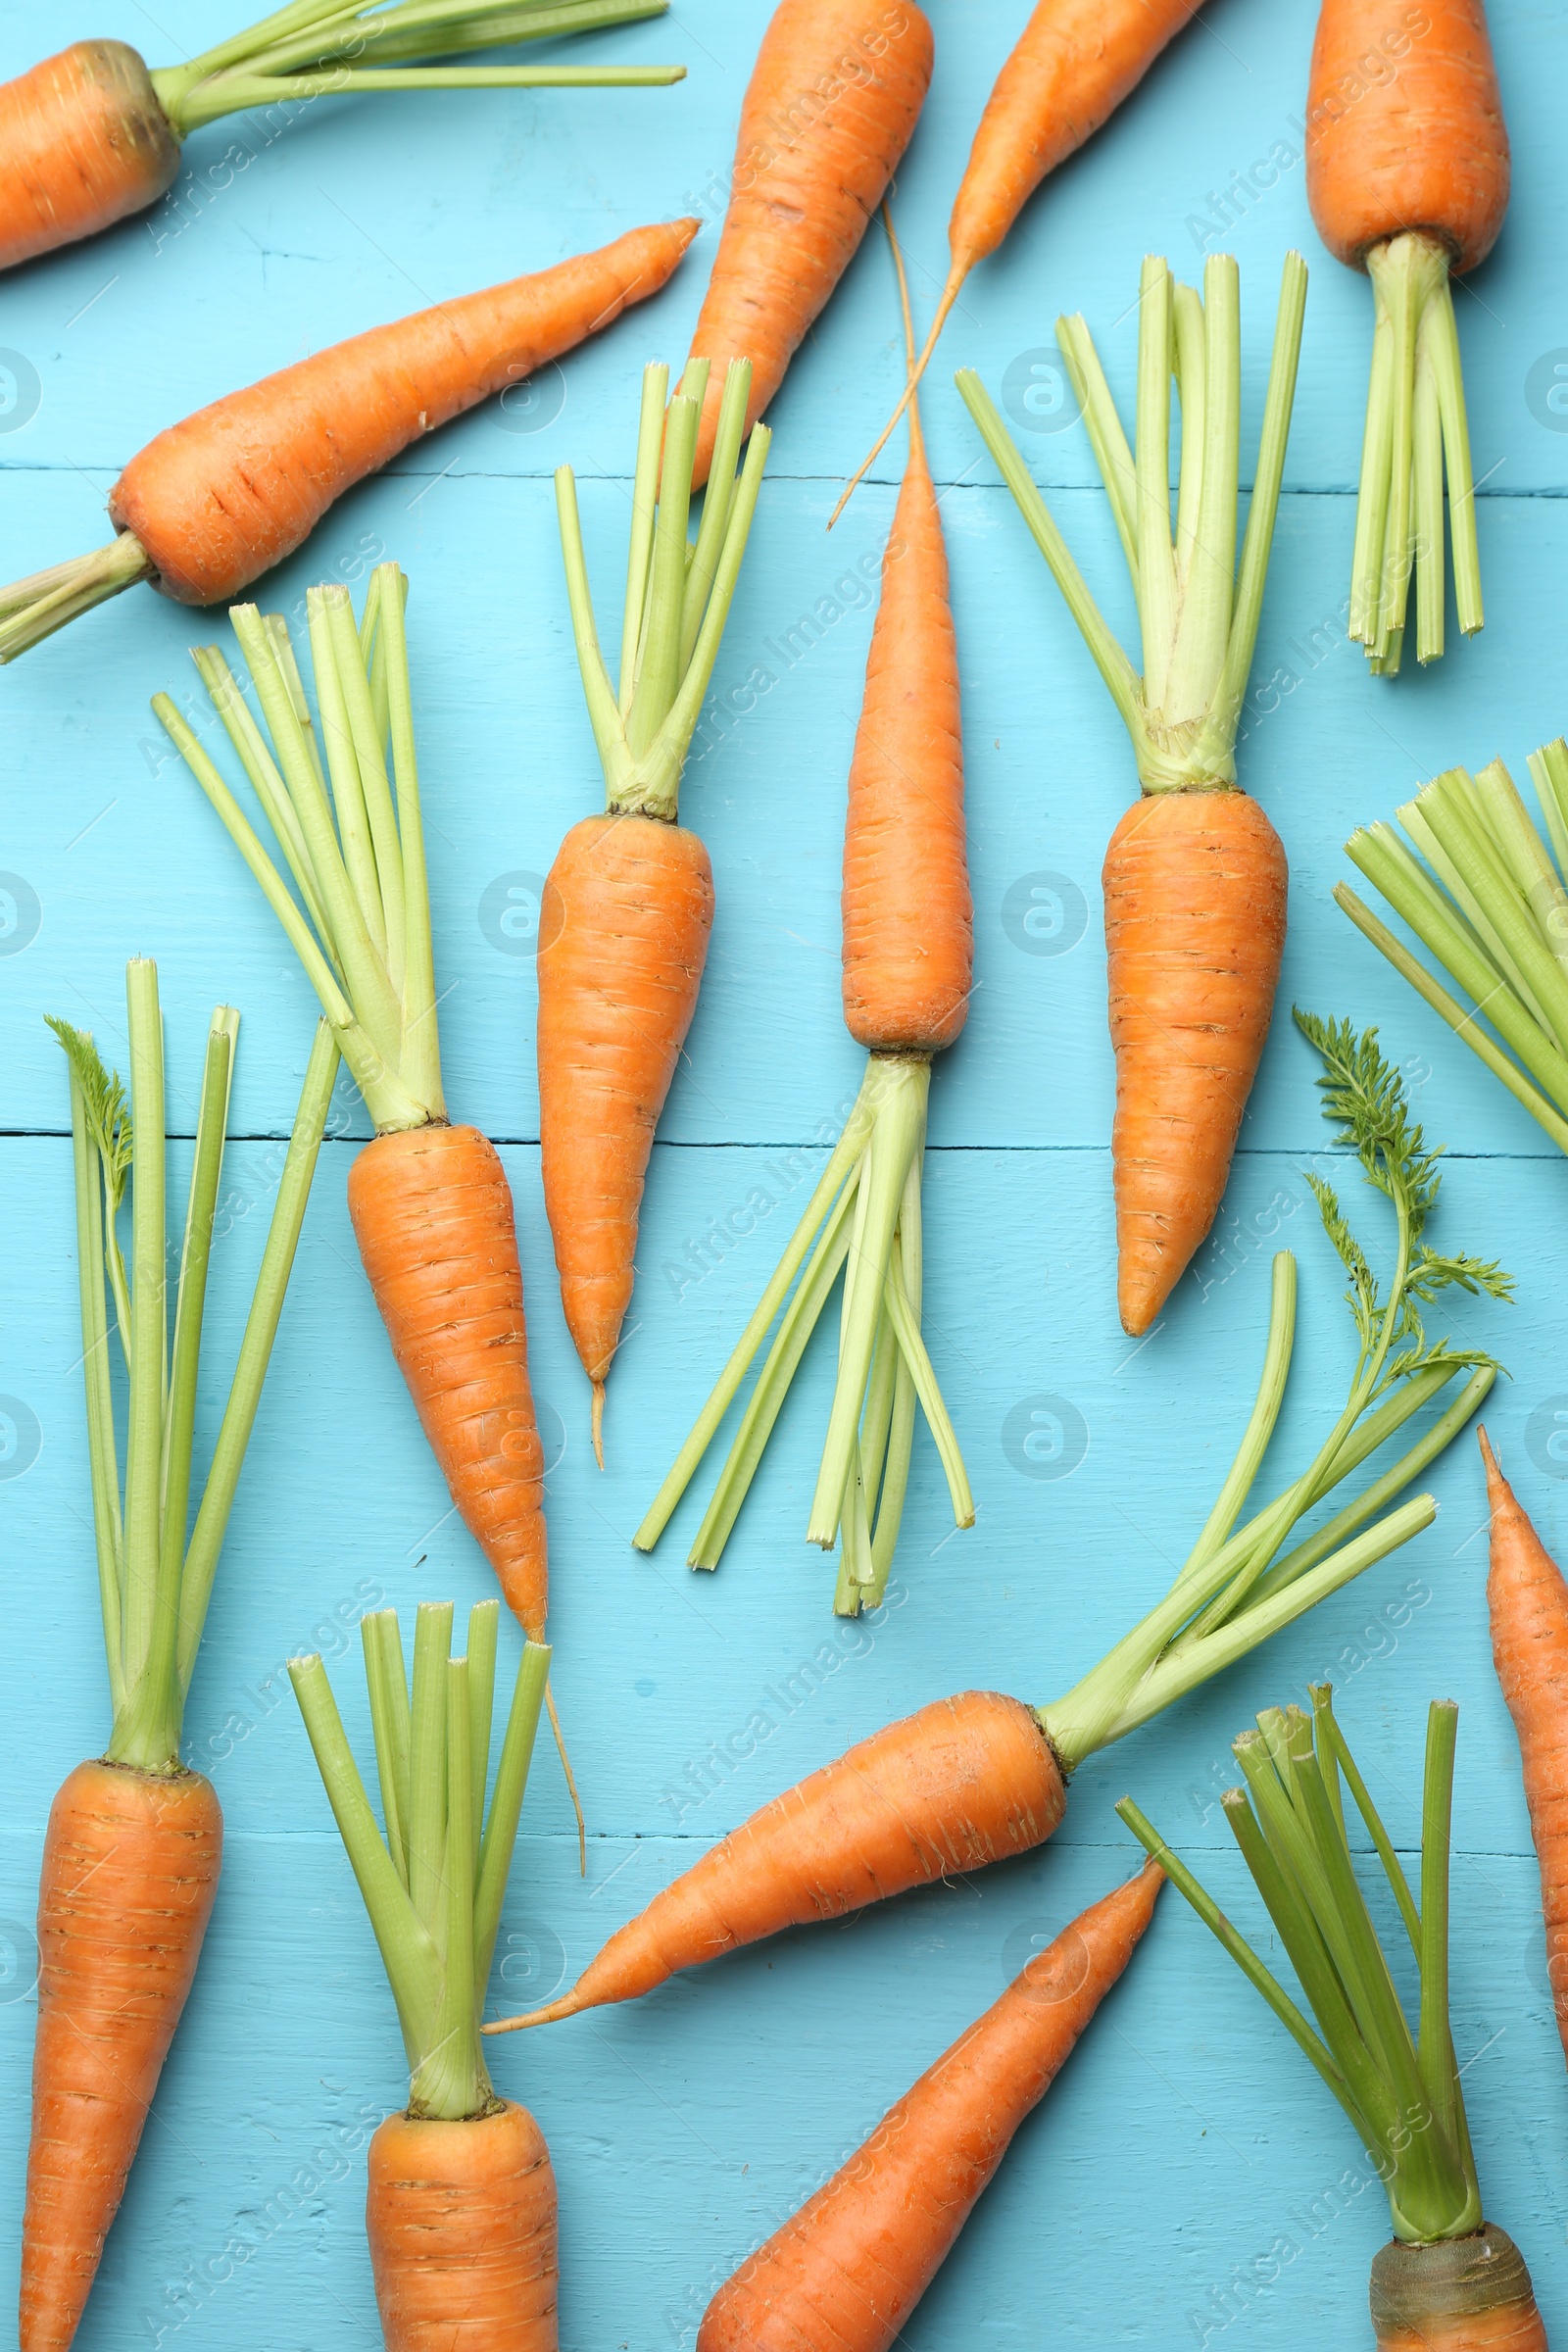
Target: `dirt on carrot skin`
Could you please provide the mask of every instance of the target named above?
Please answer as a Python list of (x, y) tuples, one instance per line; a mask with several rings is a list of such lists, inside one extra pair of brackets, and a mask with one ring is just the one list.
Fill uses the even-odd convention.
[(1547, 2352), (1547, 2340), (1523, 2256), (1506, 2232), (1491, 2222), (1471, 2235), (1428, 2245), (1408, 2245), (1394, 2241), (1379, 2250), (1372, 2267), (1370, 2302), (1378, 2352)]
[(212, 1784), (191, 1771), (154, 1774), (99, 1760), (81, 1764), (65, 1781), (50, 1809), (40, 1881), (38, 2007), (22, 2260), (20, 2333), (21, 2352), (66, 2352), (75, 2333), (98, 2268), (106, 2233), (118, 2211), (165, 2058), (190, 1989), (217, 1889), (222, 1850), (222, 1817)]

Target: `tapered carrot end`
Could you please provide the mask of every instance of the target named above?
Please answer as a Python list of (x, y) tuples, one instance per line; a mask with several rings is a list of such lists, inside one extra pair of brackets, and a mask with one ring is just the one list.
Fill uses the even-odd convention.
[(1489, 1498), (1494, 1503), (1511, 1492), (1503, 1476), (1483, 1425), (1478, 1425), (1477, 1435), (1487, 1476)]
[(579, 2001), (575, 1990), (536, 2011), (510, 2018), (492, 2021), (482, 2025), (481, 2032), (486, 2035), (499, 2035), (561, 2020), (578, 2013), (588, 2004)]
[(606, 1383), (597, 1379), (593, 1384), (592, 1422), (592, 1441), (596, 1460), (601, 1473), (606, 1469), (603, 1443), (603, 1419), (606, 1392)]
[(1128, 1336), (1141, 1339), (1149, 1332), (1166, 1301), (1175, 1279), (1184, 1268), (1178, 1267), (1167, 1273), (1157, 1264), (1149, 1265), (1141, 1255), (1130, 1263), (1124, 1259), (1118, 1270), (1118, 1314)]

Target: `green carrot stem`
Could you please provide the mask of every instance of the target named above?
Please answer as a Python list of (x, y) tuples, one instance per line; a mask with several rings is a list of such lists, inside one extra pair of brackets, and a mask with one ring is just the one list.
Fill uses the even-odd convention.
[(843, 1184), (861, 1156), (871, 1125), (871, 1113), (862, 1096), (858, 1099), (817, 1183), (790, 1242), (688, 1438), (632, 1540), (637, 1548), (651, 1551), (663, 1531), (737, 1393), (754, 1358), (817, 1238), (818, 1231)]
[(1419, 2026), (1419, 2066), (1427, 2099), (1445, 2134), (1454, 2136), (1458, 2104), (1448, 2015), (1449, 1860), (1452, 1788), (1458, 1712), (1455, 1703), (1434, 1701), (1430, 1707), (1423, 1791), (1422, 1871), (1419, 1941), (1421, 1991)]
[(473, 1928), (475, 1831), (472, 1809), (471, 1728), (467, 1659), (450, 1657), (445, 1661), (445, 1854), (442, 1936), (443, 1968), (431, 2044), (412, 2074), (409, 2113), (440, 2120), (461, 2121), (484, 2112), (494, 2097), (480, 2052), (474, 1982)]
[(1250, 1417), (1229, 1473), (1183, 1571), (1193, 1575), (1208, 1564), (1229, 1540), (1271, 1441), (1283, 1401), (1294, 1348), (1298, 1267), (1293, 1253), (1281, 1250), (1274, 1255), (1271, 1274), (1271, 1306), (1262, 1371)]
[(123, 1704), (125, 1685), (122, 1660), (122, 1539), (104, 1282), (102, 1175), (97, 1146), (89, 1132), (82, 1083), (73, 1060), (70, 1070), (78, 1283), (88, 1448), (101, 1609), (112, 1714), (118, 1716)]
[[(1401, 1914), (1417, 1964), (1421, 1956), (1421, 1921), (1405, 1874), (1333, 1712), (1331, 1684), (1309, 1686), (1314, 1711), (1314, 1732), (1325, 1781), (1332, 1788), (1335, 1776), (1342, 1774), (1350, 1788), (1353, 1799), (1370, 1834)], [(1344, 1835), (1343, 1812), (1340, 1817), (1340, 1831)]]
[(887, 1305), (902, 1360), (906, 1364), (917, 1396), (932, 1432), (947, 1480), (956, 1525), (962, 1529), (974, 1525), (975, 1508), (959, 1447), (919, 1327), (904, 1290), (899, 1259), (898, 1242), (896, 1236), (885, 1286)]
[[(150, 1660), (156, 1612), (161, 1542), (162, 1437), (167, 1374), (165, 1260), (166, 1242), (165, 1109), (162, 1024), (155, 964), (137, 957), (127, 965), (126, 984), (133, 1136), (131, 1291), (131, 1321), (127, 1350), (129, 1389), (126, 1430), (125, 1507), (125, 1598), (122, 1652), (127, 1689), (134, 1693), (143, 1681)], [(138, 1747), (150, 1736), (155, 1744), (160, 1727), (137, 1724)]]
[(710, 479), (686, 581), (681, 624), (680, 666), (683, 672), (691, 662), (707, 607), (714, 589), (720, 553), (726, 540), (737, 488), (735, 471), (743, 439), (750, 385), (750, 371), (727, 368), (710, 468)]
[(498, 1933), (507, 1878), (511, 1865), (539, 1720), (545, 1698), (552, 1652), (548, 1645), (526, 1642), (503, 1740), (481, 1844), (474, 1908), (473, 1958), (476, 2002), (482, 2006)]
[[(1057, 319), (1057, 341), (1112, 510), (1130, 574), (1136, 579), (1139, 563), (1137, 467), (1086, 320), (1077, 315)], [(1200, 482), (1200, 463), (1182, 469), (1183, 500), (1196, 499)], [(1193, 291), (1179, 285), (1174, 289), (1178, 332), (1184, 317), (1183, 298)], [(1184, 388), (1184, 425), (1196, 419), (1188, 405)], [(970, 404), (983, 432), (987, 431), (980, 412)], [(1201, 409), (1197, 410), (1196, 420), (1200, 440)], [(977, 396), (984, 397), (977, 378), (973, 387)], [(1200, 351), (1201, 318), (1199, 305), (1199, 334)]]
[(1145, 701), (1156, 709), (1165, 705), (1168, 672), (1176, 640), (1178, 605), (1170, 514), (1169, 425), (1172, 344), (1172, 277), (1165, 260), (1148, 255), (1143, 262), (1140, 287), (1135, 443), (1138, 561), (1135, 578), (1143, 642)]
[[(318, 586), (307, 590), (308, 624), (320, 716), (321, 737), (331, 788), (331, 802), (348, 883), (377, 963), (386, 975), (389, 998), (397, 997), (388, 966), (386, 922), (368, 808), (324, 591)], [(353, 663), (364, 681), (363, 662), (355, 630)]]
[[(352, 600), (346, 588), (327, 587), (320, 591), (333, 654), (332, 663), (353, 742), (354, 757), (370, 838), (376, 893), (385, 939), (388, 979), (394, 995), (403, 999), (407, 974), (406, 888), (401, 841), (384, 757), (385, 731), (376, 714), (365, 652), (354, 618)], [(367, 618), (378, 619), (381, 583), (375, 574), (367, 599)]]
[(395, 563), (376, 567), (382, 578), (380, 632), (386, 655), (386, 676), (397, 812), (404, 882), (406, 974), (402, 994), (404, 1047), (400, 1069), (412, 1093), (426, 1104), (432, 1121), (445, 1118), (437, 1021), (433, 944), (406, 624), (409, 582)]
[[(644, 369), (634, 476), (617, 708), (622, 721), (630, 715), (647, 609), (648, 582), (658, 514), (660, 470), (664, 441), (664, 420), (669, 369), (663, 363), (650, 363)], [(569, 499), (571, 545), (567, 550), (567, 520), (564, 514), (561, 525), (580, 662), (587, 661), (582, 636), (583, 625), (595, 655), (594, 623), (576, 510), (574, 478), (568, 466), (557, 472), (558, 508), (564, 496)], [(600, 743), (601, 758), (606, 757), (606, 744)]]
[(1215, 704), (1233, 739), (1254, 653), (1282, 484), (1302, 335), (1307, 284), (1306, 267), (1300, 255), (1291, 251), (1285, 258), (1261, 431), (1229, 633)]
[(409, 1887), (408, 1819), (409, 1707), (399, 1641), (394, 1670), (387, 1635), (388, 1622), (393, 1640), (398, 1640), (395, 1609), (368, 1613), (360, 1622), (386, 1847), (405, 1890)]
[(192, 648), (193, 661), (247, 773), (285, 858), (333, 977), (340, 987), (342, 978), (325, 910), (316, 887), (302, 832), (281, 775), (219, 647)]
[(484, 67), (351, 69), (339, 66), (318, 73), (271, 75), (233, 73), (192, 92), (180, 108), (181, 127), (188, 132), (234, 113), (325, 96), (428, 89), (619, 87), (668, 86), (685, 78), (686, 67)]
[[(1231, 630), (1234, 583), (1239, 467), (1241, 367), (1239, 271), (1232, 256), (1211, 255), (1205, 260), (1203, 301), (1205, 389), (1201, 483), (1195, 538), (1200, 554), (1175, 620), (1164, 692), (1156, 697), (1145, 687), (1145, 704), (1170, 726), (1207, 719), (1213, 711)], [(1168, 375), (1163, 397), (1169, 399)]]
[(471, 1815), (475, 1869), (484, 1823), (499, 1630), (499, 1599), (493, 1598), (473, 1604), (468, 1616), (466, 1650), (470, 1708), (469, 1748), (472, 1766)]
[(637, 682), (626, 723), (626, 745), (633, 761), (640, 761), (649, 751), (668, 715), (678, 685), (684, 596), (687, 578), (687, 530), (701, 399), (678, 393), (667, 410), (644, 633), (638, 664)]
[(418, 1917), (377, 1831), (320, 1656), (313, 1655), (289, 1660), (290, 1677), (331, 1808), (370, 1921), (397, 2008), (410, 2067), (417, 2065), (431, 2038), (440, 1991), (441, 1960), (434, 1940)]
[(410, 1822), (410, 1894), (416, 1913), (441, 1949), (444, 1943), (445, 1912), (442, 1884), (445, 1859), (447, 1705), (445, 1668), (450, 1655), (453, 1607), (451, 1603), (419, 1605), (416, 1622), (412, 1710)]
[(180, 1691), (188, 1690), (217, 1567), (262, 1391), (304, 1221), (338, 1067), (337, 1048), (326, 1022), (316, 1030), (245, 1329), (180, 1580), (177, 1665)]

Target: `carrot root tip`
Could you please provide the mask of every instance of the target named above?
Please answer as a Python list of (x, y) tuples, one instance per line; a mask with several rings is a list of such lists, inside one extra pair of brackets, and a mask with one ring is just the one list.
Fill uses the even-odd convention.
[(605, 1468), (605, 1460), (603, 1441), (603, 1420), (607, 1386), (603, 1380), (596, 1380), (593, 1384), (592, 1416), (592, 1442), (596, 1460), (601, 1473)]

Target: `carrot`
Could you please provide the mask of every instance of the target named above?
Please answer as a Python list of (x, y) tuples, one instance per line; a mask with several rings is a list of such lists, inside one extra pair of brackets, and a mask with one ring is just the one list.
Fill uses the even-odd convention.
[(755, 434), (740, 478), (734, 476), (751, 375), (747, 362), (731, 364), (723, 397), (719, 469), (709, 491), (695, 547), (687, 539), (693, 450), (710, 365), (691, 360), (664, 423), (668, 369), (652, 365), (644, 375), (618, 697), (600, 653), (571, 468), (557, 470), (557, 501), (571, 614), (584, 692), (606, 781), (606, 815), (584, 819), (567, 834), (544, 887), (538, 958), (538, 1055), (543, 1184), (568, 1329), (592, 1387), (592, 1440), (602, 1468), (605, 1386), (631, 1296), (640, 1205), (657, 1124), (694, 1013), (714, 910), (710, 863), (703, 842), (677, 824), (680, 775), (715, 661), (757, 502), (770, 435)]
[[(1136, 453), (1129, 447), (1085, 320), (1058, 318), (1057, 337), (1083, 413), (1136, 589), (1143, 644), (1141, 675), (1111, 633), (991, 399), (973, 369), (960, 370), (956, 382), (1081, 631), (1131, 737), (1143, 798), (1114, 830), (1102, 873), (1117, 1100), (1112, 1158), (1117, 1216), (1119, 1311), (1127, 1332), (1140, 1337), (1153, 1325), (1220, 1206), (1247, 1101), (1269, 1027), (1285, 938), (1286, 856), (1267, 817), (1239, 788), (1234, 746), (1255, 642), (1290, 423), (1305, 296), (1306, 269), (1295, 253), (1285, 263), (1262, 431), (1240, 565), (1236, 560), (1240, 419), (1240, 293), (1235, 260), (1215, 255), (1205, 264), (1204, 297), (1174, 283), (1163, 260), (1146, 259), (1141, 281)], [(1184, 413), (1174, 529), (1168, 492), (1171, 378)]]
[(747, 357), (754, 368), (745, 428), (767, 409), (796, 351), (852, 261), (912, 135), (929, 85), (934, 51), (930, 24), (914, 0), (779, 0), (764, 34), (744, 99), (724, 224), (691, 349), (711, 364), (692, 479), (706, 483), (718, 431), (721, 383), (726, 363)]
[(664, 285), (700, 223), (687, 220), (630, 231), (600, 251), (369, 330), (211, 405), (156, 436), (128, 465), (109, 496), (109, 514), (121, 535), (108, 546), (0, 590), (0, 662), (12, 660), (76, 616), (144, 578), (177, 602), (204, 606), (230, 599), (299, 547), (334, 501), (416, 440), (575, 345)]
[[(1473, 1258), (1433, 1257), (1420, 1244), (1437, 1198), (1438, 1161), (1411, 1125), (1399, 1074), (1347, 1025), (1307, 1024), (1326, 1065), (1332, 1116), (1379, 1198), (1389, 1200), (1409, 1247), (1386, 1298), (1368, 1274), (1354, 1299), (1355, 1365), (1346, 1405), (1312, 1460), (1278, 1495), (1237, 1526), (1268, 1447), (1283, 1400), (1294, 1337), (1296, 1261), (1284, 1250), (1275, 1257), (1271, 1316), (1257, 1399), (1214, 1507), (1168, 1593), (1069, 1692), (1038, 1709), (994, 1691), (972, 1691), (935, 1703), (866, 1739), (760, 1809), (702, 1856), (612, 1936), (568, 1992), (535, 2013), (486, 2026), (487, 2034), (557, 2020), (652, 1990), (671, 1976), (774, 1935), (1033, 1849), (1051, 1836), (1063, 1816), (1068, 1779), (1086, 1758), (1126, 1736), (1431, 1523), (1436, 1509), (1429, 1494), (1393, 1504), (1469, 1420), (1496, 1374), (1493, 1360), (1413, 1335), (1403, 1320), (1412, 1280), (1506, 1296), (1506, 1276)], [(1463, 1371), (1470, 1376), (1422, 1435), (1307, 1538), (1292, 1542), (1295, 1526)], [(1319, 1205), (1334, 1246), (1366, 1269), (1339, 1200), (1323, 1186)]]
[[(1311, 1686), (1312, 1710), (1270, 1708), (1232, 1744), (1248, 1786), (1227, 1791), (1222, 1808), (1319, 2030), (1129, 1797), (1116, 1810), (1273, 2011), (1341, 2105), (1388, 2195), (1394, 2239), (1374, 2257), (1369, 2289), (1378, 2352), (1545, 2352), (1546, 2338), (1524, 2259), (1505, 2231), (1486, 2222), (1448, 2014), (1449, 1846), (1457, 1706), (1435, 1701), (1429, 1710), (1423, 1792), (1419, 1904), (1333, 1712), (1331, 1685)], [(1371, 1838), (1413, 1955), (1419, 1990), (1416, 2026), (1409, 2023), (1357, 1876), (1347, 1827), (1347, 1789)]]
[(221, 1813), (212, 1784), (198, 1773), (157, 1774), (98, 1761), (80, 1764), (66, 1780), (51, 1805), (40, 1875), (38, 2016), (32, 2077), (32, 2128), (27, 2164), (20, 2305), (23, 2352), (62, 2352), (74, 2337), (97, 2273), (109, 2225), (119, 2208), (160, 2075), (192, 1984), (218, 1886), (222, 1840)]
[(1031, 196), (1049, 173), (1080, 148), (1120, 106), (1172, 38), (1195, 16), (1197, 0), (1039, 0), (997, 78), (976, 131), (949, 223), (950, 267), (929, 333), (890, 419), (838, 501), (829, 528), (890, 437), (925, 372), (944, 326), (971, 270), (1000, 248)]
[(1568, 1753), (1568, 1586), (1502, 1474), (1483, 1427), (1477, 1432), (1485, 1464), (1491, 1520), (1488, 1599), (1494, 1662), (1501, 1690), (1518, 1737), (1528, 1809), (1540, 1868), (1548, 1973), (1559, 2033), (1568, 2053), (1568, 1811), (1565, 1807), (1564, 1756)]
[(417, 1612), (411, 1691), (395, 1610), (377, 1611), (361, 1622), (385, 1834), (376, 1825), (319, 1655), (290, 1660), (289, 1673), (344, 1846), (369, 1915), (402, 2027), (411, 2079), (408, 2111), (387, 2117), (370, 2139), (366, 2220), (378, 2309), (388, 2352), (557, 2352), (557, 2191), (547, 2144), (526, 2109), (494, 2094), (477, 2034), (548, 1675), (550, 1649), (529, 1641), (523, 1649), (485, 1818), (500, 1605), (492, 1599), (470, 1610), (466, 1654), (452, 1658), (453, 1604), (422, 1605)]
[(1394, 674), (1399, 666), (1412, 568), (1417, 588), (1417, 659), (1425, 664), (1444, 652), (1444, 476), (1446, 467), (1459, 627), (1468, 636), (1484, 625), (1469, 439), (1450, 279), (1483, 262), (1500, 230), (1509, 195), (1509, 152), (1483, 0), (1443, 0), (1417, 10), (1395, 0), (1323, 0), (1311, 60), (1306, 137), (1307, 193), (1324, 243), (1343, 262), (1371, 275), (1375, 304), (1374, 343), (1357, 508), (1348, 634), (1364, 644), (1375, 673)]
[[(799, 1272), (800, 1276), (688, 1558), (692, 1567), (716, 1568), (791, 1380), (842, 1264), (846, 1269), (838, 1380), (807, 1536), (828, 1549), (843, 1533), (834, 1609), (849, 1616), (882, 1601), (892, 1565), (906, 1489), (917, 1396), (936, 1438), (958, 1526), (973, 1524), (974, 1508), (961, 1456), (918, 1326), (923, 1272), (920, 1177), (932, 1055), (956, 1040), (966, 1017), (972, 975), (972, 908), (966, 860), (958, 669), (942, 527), (916, 409), (910, 411), (910, 454), (888, 543), (849, 783), (843, 872), (843, 999), (847, 1027), (870, 1056), (857, 1104), (779, 1266), (633, 1542), (645, 1550), (657, 1544)], [(910, 359), (913, 339), (903, 261), (888, 219)]]
[(668, 0), (513, 0), (440, 14), (406, 3), (345, 11), (333, 0), (307, 0), (284, 8), (179, 68), (150, 71), (136, 51), (117, 40), (81, 40), (0, 87), (0, 270), (88, 236), (149, 207), (172, 185), (180, 169), (181, 142), (191, 131), (234, 112), (331, 94), (409, 89), (670, 83), (684, 77), (685, 68), (472, 67), (410, 70), (410, 61), (623, 23), (662, 13)]
[(167, 694), (151, 706), (244, 858), (299, 957), (377, 1132), (350, 1170), (349, 1205), (366, 1271), (412, 1399), (454, 1502), (531, 1640), (542, 1641), (549, 1602), (542, 1455), (528, 1371), (522, 1282), (510, 1188), (495, 1147), (473, 1127), (450, 1125), (442, 1083), (433, 954), (405, 616), (408, 582), (393, 563), (374, 570), (359, 626), (345, 587), (312, 588), (305, 601), (321, 730), (319, 748), (284, 618), (238, 605), (229, 613), (263, 717), (260, 726), (219, 647), (192, 649), (197, 667), (300, 894), (297, 900), (219, 769)]
[[(206, 1485), (187, 1540), (202, 1325), (238, 1014), (218, 1007), (208, 1040), (171, 1345), (169, 1341), (162, 1032), (155, 966), (138, 958), (126, 967), (132, 1102), (81, 1031), (51, 1022), (70, 1062), (78, 1268), (89, 1466), (113, 1730), (105, 1755), (70, 1773), (50, 1810), (40, 1876), (38, 2010), (22, 2255), (21, 2352), (65, 2352), (74, 2337), (194, 1975), (219, 1882), (223, 1822), (212, 1784), (179, 1761), (182, 1717), (211, 1591), (306, 1208), (339, 1057), (323, 1022), (311, 1056), (245, 1333)], [(128, 1372), (125, 1470), (122, 1492), (110, 1366), (110, 1323), (119, 1331)], [(127, 1268), (118, 1233), (128, 1188), (131, 1248)]]
[(1151, 1865), (1086, 1911), (1030, 1962), (995, 2003), (891, 2109), (862, 2147), (714, 2294), (698, 2332), (696, 2352), (888, 2352), (950, 2251), (1024, 2119), (1044, 2096), (1107, 1992), (1122, 1975), (1152, 1917), (1164, 1874)]

